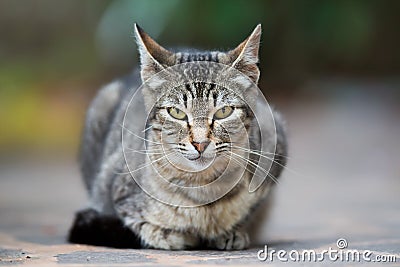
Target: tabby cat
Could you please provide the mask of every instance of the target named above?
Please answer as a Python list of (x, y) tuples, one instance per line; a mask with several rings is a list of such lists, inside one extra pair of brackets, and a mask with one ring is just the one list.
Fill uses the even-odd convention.
[[(101, 89), (90, 105), (87, 113), (81, 148), (80, 162), (83, 178), (90, 197), (89, 206), (77, 214), (69, 235), (69, 242), (116, 247), (151, 248), (174, 250), (204, 248), (226, 250), (244, 249), (249, 246), (251, 238), (269, 207), (271, 191), (284, 166), (287, 153), (285, 133), (282, 120), (278, 113), (272, 109), (275, 124), (266, 130), (265, 136), (276, 136), (274, 150), (269, 154), (264, 154), (260, 147), (261, 137), (254, 113), (245, 100), (253, 94), (239, 87), (228, 88), (210, 83), (194, 81), (170, 90), (159, 85), (157, 75), (163, 71), (178, 65), (184, 66), (183, 72), (196, 76), (198, 69), (187, 63), (205, 62), (228, 66), (240, 73), (255, 86), (259, 79), (258, 57), (261, 31), (261, 25), (257, 26), (248, 38), (234, 49), (227, 52), (190, 50), (178, 51), (167, 50), (155, 42), (139, 26), (135, 25), (135, 35), (139, 49), (141, 67), (139, 72), (115, 81)], [(144, 102), (142, 109), (148, 114), (144, 131), (130, 130), (124, 126), (124, 119), (133, 126), (136, 122), (135, 117), (125, 118), (132, 93), (143, 84), (151, 83), (154, 90), (143, 88), (140, 97)], [(202, 187), (218, 179), (223, 172), (227, 178), (240, 175), (238, 182), (225, 194), (218, 198), (213, 198), (224, 187), (215, 183), (213, 190), (186, 191), (159, 184), (152, 178), (161, 175), (169, 182), (182, 186)], [(254, 192), (249, 191), (249, 185), (254, 173), (257, 162), (262, 156), (273, 162), (266, 178)], [(125, 151), (121, 141), (121, 135), (131, 151)], [(140, 183), (144, 183), (155, 196), (143, 189)], [(170, 199), (173, 204), (159, 199)], [(243, 174), (238, 171), (244, 168)]]

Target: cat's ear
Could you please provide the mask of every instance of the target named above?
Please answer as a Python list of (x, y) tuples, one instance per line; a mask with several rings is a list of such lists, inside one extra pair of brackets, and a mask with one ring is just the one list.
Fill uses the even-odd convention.
[(257, 64), (259, 61), (259, 56), (258, 58), (260, 42), (261, 34), (261, 24), (258, 24), (249, 37), (246, 39), (235, 48), (227, 53), (229, 57), (230, 62), (229, 62), (231, 66), (237, 69), (248, 76), (254, 83), (257, 83), (259, 78), (260, 72)]
[(152, 76), (167, 67), (174, 65), (175, 61), (175, 54), (169, 51), (161, 46), (157, 43), (135, 23), (134, 27), (135, 29), (135, 36), (136, 40), (139, 50), (141, 66), (141, 77), (143, 82), (147, 80)]

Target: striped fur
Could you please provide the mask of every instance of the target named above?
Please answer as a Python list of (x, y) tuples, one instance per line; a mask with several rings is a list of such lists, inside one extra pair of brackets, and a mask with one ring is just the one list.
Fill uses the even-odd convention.
[[(236, 48), (228, 52), (210, 51), (179, 51), (175, 53), (163, 48), (153, 40), (140, 27), (134, 26), (141, 62), (140, 73), (115, 82), (102, 89), (92, 103), (87, 114), (81, 154), (81, 168), (90, 196), (89, 209), (78, 213), (71, 232), (70, 241), (74, 242), (121, 247), (150, 247), (163, 249), (212, 248), (228, 250), (248, 248), (250, 231), (258, 220), (257, 214), (265, 214), (264, 206), (269, 203), (268, 198), (274, 182), (268, 178), (254, 194), (248, 190), (254, 167), (245, 162), (246, 169), (238, 183), (223, 197), (211, 202), (206, 200), (223, 193), (227, 186), (223, 182), (207, 189), (203, 186), (218, 180), (221, 176), (229, 178), (237, 175), (242, 166), (229, 163), (233, 156), (228, 148), (233, 145), (244, 146), (249, 143), (251, 149), (260, 149), (261, 134), (256, 126), (254, 115), (246, 99), (257, 99), (255, 93), (244, 90), (252, 82), (257, 83), (259, 78), (258, 55), (261, 27), (257, 26), (251, 35)], [(179, 64), (200, 61), (215, 62), (233, 67), (249, 78), (238, 77), (236, 82), (243, 87), (232, 90), (212, 83), (190, 81), (172, 89), (162, 88), (162, 82), (154, 79), (154, 75), (165, 69)], [(125, 141), (131, 149), (142, 151), (147, 148), (148, 154), (133, 154), (124, 157), (120, 138), (122, 134), (121, 124), (127, 108), (132, 88), (138, 88), (140, 81), (149, 83), (149, 89), (143, 88), (144, 106), (148, 113), (145, 138), (148, 146), (128, 135)], [(278, 142), (275, 150), (277, 163), (272, 164), (270, 172), (275, 178), (280, 175), (287, 154), (285, 133), (281, 117), (274, 111)], [(154, 178), (158, 175), (153, 168), (138, 169), (149, 161), (162, 174), (163, 178), (173, 184), (187, 187), (200, 186), (198, 191), (178, 190), (170, 184), (159, 183)], [(167, 204), (152, 197), (139, 186), (139, 181), (162, 199), (169, 199), (183, 203), (192, 203), (192, 207)], [(174, 118), (171, 112), (172, 108), (185, 113), (181, 119)], [(126, 162), (135, 168), (136, 183), (132, 178)], [(171, 152), (172, 157), (160, 158), (160, 143), (165, 153)], [(228, 116), (221, 119), (216, 117), (217, 112), (231, 111)], [(263, 136), (270, 137), (275, 130), (272, 126)], [(187, 72), (195, 76), (198, 70), (188, 67)], [(237, 151), (238, 155), (245, 156), (247, 152)], [(250, 159), (256, 161), (257, 157), (251, 154)], [(128, 228), (133, 235), (126, 234)], [(122, 240), (124, 235), (130, 240)]]

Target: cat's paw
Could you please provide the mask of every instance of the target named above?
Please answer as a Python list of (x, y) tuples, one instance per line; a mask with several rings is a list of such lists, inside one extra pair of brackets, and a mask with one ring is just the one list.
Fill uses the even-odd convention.
[(230, 232), (229, 234), (219, 237), (215, 240), (215, 246), (217, 249), (224, 250), (239, 250), (243, 249), (248, 248), (248, 247), (250, 243), (249, 237), (247, 233), (239, 231), (235, 231), (237, 232)]
[(119, 218), (112, 216), (102, 214), (93, 209), (86, 209), (80, 211), (77, 213), (73, 224), (69, 232), (68, 241), (72, 243), (85, 244), (103, 246), (108, 246), (118, 248), (141, 248), (140, 239), (135, 233), (125, 226)]
[(100, 217), (100, 216), (99, 212), (93, 209), (87, 208), (89, 209), (82, 210), (76, 213), (75, 221), (75, 225), (80, 226), (89, 226)]
[(158, 249), (173, 250), (179, 250), (193, 248), (197, 246), (199, 241), (196, 237), (192, 235), (161, 228), (162, 227), (155, 226), (147, 223), (142, 226), (140, 233), (141, 233), (141, 237), (144, 242), (146, 246)]

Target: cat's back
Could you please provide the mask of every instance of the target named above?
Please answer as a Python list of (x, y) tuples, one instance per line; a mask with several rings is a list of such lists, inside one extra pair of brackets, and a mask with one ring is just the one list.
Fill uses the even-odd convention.
[(91, 190), (94, 181), (101, 168), (101, 166), (107, 152), (106, 144), (111, 142), (107, 141), (112, 136), (111, 132), (116, 130), (114, 126), (113, 128), (118, 111), (123, 103), (123, 101), (130, 92), (136, 91), (140, 84), (140, 78), (139, 71), (135, 71), (131, 74), (123, 77), (119, 79), (115, 80), (101, 88), (91, 102), (87, 110), (84, 127), (82, 135), (80, 155), (79, 159), (81, 171), (84, 179), (85, 184), (88, 190)]

